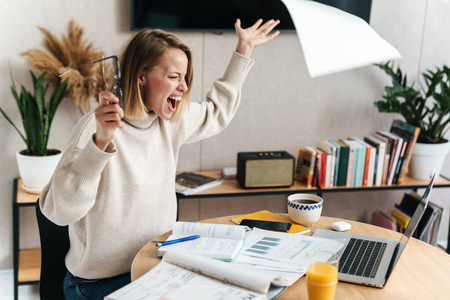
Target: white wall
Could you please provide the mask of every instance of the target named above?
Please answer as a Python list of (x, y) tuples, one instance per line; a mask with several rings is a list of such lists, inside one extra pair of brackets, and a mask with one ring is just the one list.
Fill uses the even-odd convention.
[[(388, 129), (395, 115), (379, 114), (372, 103), (381, 98), (384, 85), (390, 81), (379, 69), (371, 66), (313, 79), (309, 77), (299, 42), (295, 34), (282, 34), (269, 44), (256, 49), (252, 56), (256, 63), (243, 88), (242, 104), (233, 122), (224, 132), (210, 139), (183, 147), (180, 157), (179, 170), (209, 170), (235, 165), (236, 153), (240, 151), (285, 150), (295, 155), (298, 146), (313, 145), (320, 140), (353, 136), (364, 136), (375, 130)], [(26, 86), (30, 86), (27, 59), (19, 53), (35, 48), (43, 49), (43, 36), (37, 26), (46, 28), (59, 37), (66, 34), (70, 18), (85, 29), (85, 37), (108, 55), (119, 54), (128, 40), (134, 33), (129, 30), (129, 1), (91, 0), (68, 1), (34, 0), (10, 1), (2, 0), (0, 4), (0, 104), (16, 122), (21, 122), (10, 90), (9, 65), (14, 72), (14, 77)], [(443, 63), (450, 64), (450, 5), (444, 0), (373, 0), (371, 22), (372, 27), (402, 53), (401, 66), (411, 79), (417, 79), (418, 72)], [(25, 147), (12, 127), (0, 116), (0, 202), (0, 268), (12, 268), (12, 180), (19, 176), (14, 152)], [(178, 33), (179, 37), (192, 48), (194, 55), (195, 81), (192, 99), (202, 99), (213, 80), (221, 75), (237, 41), (235, 35), (230, 33), (221, 35), (196, 33)], [(402, 192), (372, 192), (368, 193), (339, 193), (326, 195), (325, 215), (368, 221), (373, 210), (380, 208), (387, 210), (402, 197)], [(265, 197), (257, 200), (241, 199), (246, 206), (241, 210), (240, 201), (223, 199), (200, 202), (193, 201), (193, 211), (204, 212), (201, 216), (230, 213), (225, 208), (232, 203), (237, 211), (250, 210), (259, 206), (282, 210), (285, 206), (283, 197)], [(65, 99), (56, 115), (48, 146), (62, 149), (69, 132), (81, 115), (69, 99)], [(39, 245), (33, 211), (30, 207), (21, 213), (22, 221), (21, 247), (25, 248)], [(446, 208), (439, 239), (446, 239), (450, 203), (448, 191), (435, 189), (432, 200)], [(446, 159), (443, 173), (449, 175), (450, 160)]]

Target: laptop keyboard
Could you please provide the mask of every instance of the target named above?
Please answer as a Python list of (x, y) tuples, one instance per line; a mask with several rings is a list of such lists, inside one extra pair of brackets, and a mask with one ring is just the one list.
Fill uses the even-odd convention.
[(388, 243), (377, 242), (354, 238), (351, 238), (340, 260), (339, 268), (339, 272), (345, 274), (361, 276), (369, 278), (374, 278), (378, 269), (382, 257)]

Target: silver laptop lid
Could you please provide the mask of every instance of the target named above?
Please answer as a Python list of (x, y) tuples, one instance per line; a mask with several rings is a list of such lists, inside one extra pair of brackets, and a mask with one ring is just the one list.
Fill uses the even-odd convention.
[(428, 204), (429, 198), (434, 183), (435, 177), (435, 173), (431, 178), (430, 182), (421, 199), (408, 225), (399, 241), (394, 253), (390, 266), (386, 275), (386, 279), (388, 278), (404, 249), (404, 248), (410, 239), (417, 227), (425, 211)]

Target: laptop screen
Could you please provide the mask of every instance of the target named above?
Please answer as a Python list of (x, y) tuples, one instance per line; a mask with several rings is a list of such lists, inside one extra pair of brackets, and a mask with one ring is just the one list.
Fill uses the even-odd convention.
[(428, 204), (429, 198), (430, 193), (432, 189), (434, 182), (435, 176), (434, 174), (419, 203), (408, 225), (399, 241), (394, 253), (386, 278), (388, 278), (391, 272), (398, 260), (406, 245), (416, 229), (425, 211)]

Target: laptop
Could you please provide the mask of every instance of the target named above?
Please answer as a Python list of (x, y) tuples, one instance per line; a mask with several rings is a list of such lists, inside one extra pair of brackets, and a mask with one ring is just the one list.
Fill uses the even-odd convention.
[(427, 207), (430, 193), (433, 186), (435, 176), (433, 176), (418, 205), (408, 225), (399, 241), (335, 231), (317, 229), (313, 235), (314, 236), (323, 238), (345, 240), (345, 246), (337, 253), (341, 256), (339, 267), (338, 280), (375, 287), (382, 288), (386, 283), (389, 277), (405, 247), (415, 230)]

